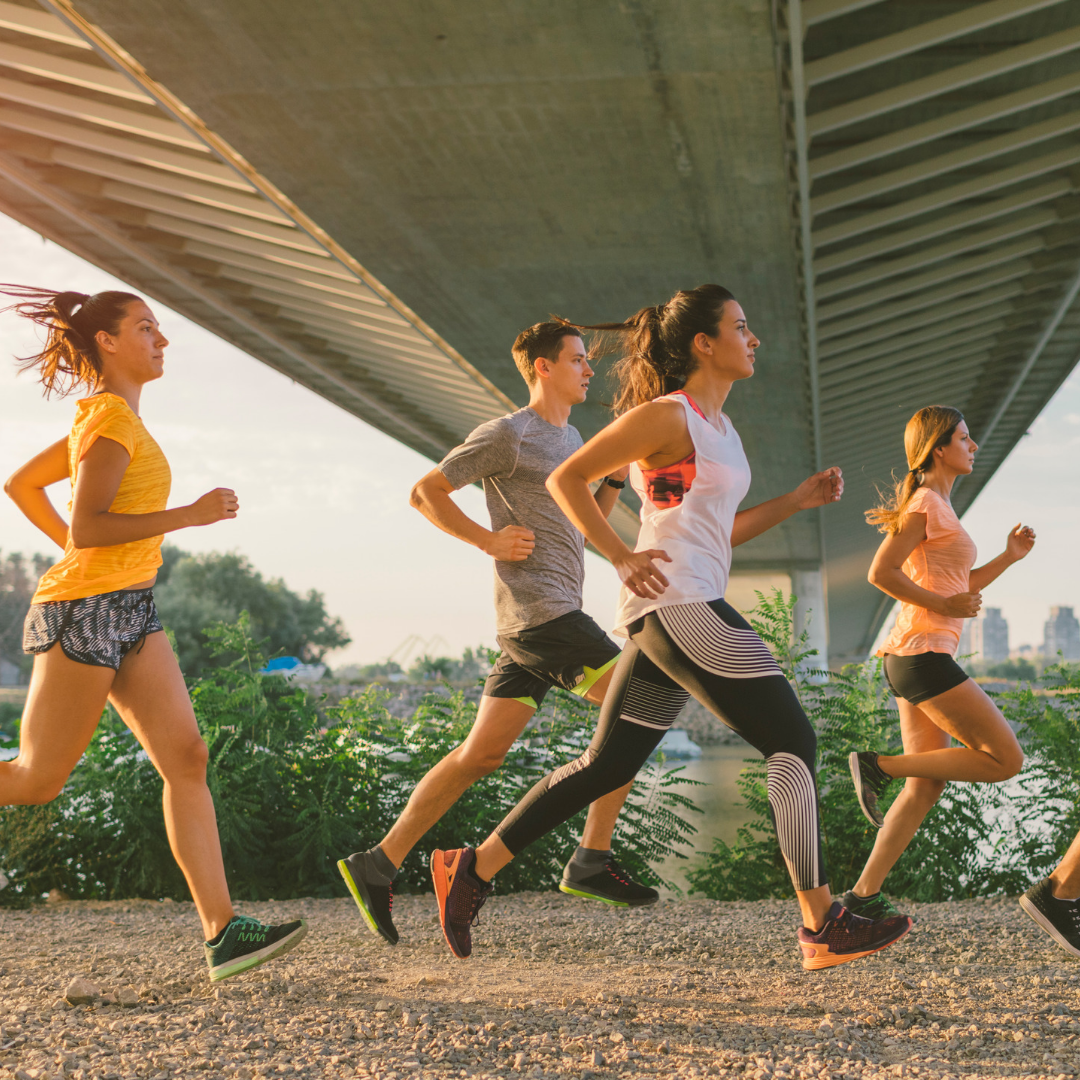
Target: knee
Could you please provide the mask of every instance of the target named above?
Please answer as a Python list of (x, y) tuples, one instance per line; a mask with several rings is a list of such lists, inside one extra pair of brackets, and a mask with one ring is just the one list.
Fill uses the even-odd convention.
[(908, 778), (905, 783), (903, 793), (906, 799), (913, 803), (924, 812), (932, 808), (940, 798), (948, 783), (943, 780), (920, 778)]
[(994, 775), (990, 778), (992, 782), (1003, 782), (1017, 775), (1021, 770), (1024, 763), (1024, 754), (1019, 744), (1015, 744), (995, 757), (997, 768)]
[(58, 778), (40, 777), (31, 779), (23, 788), (19, 795), (17, 802), (21, 805), (43, 805), (49, 803), (58, 797), (62, 790), (67, 778)]
[(179, 780), (205, 782), (209, 756), (208, 748), (204, 740), (196, 735), (184, 744), (175, 755), (165, 775), (165, 779), (172, 782)]
[(507, 751), (496, 747), (471, 747), (463, 743), (456, 752), (457, 763), (462, 772), (466, 774), (471, 780), (476, 780), (488, 775), (496, 770), (503, 764)]

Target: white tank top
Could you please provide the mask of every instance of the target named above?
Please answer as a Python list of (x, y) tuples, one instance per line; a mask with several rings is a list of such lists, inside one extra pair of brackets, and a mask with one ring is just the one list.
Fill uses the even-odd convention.
[(653, 560), (670, 583), (665, 592), (655, 599), (639, 598), (623, 585), (621, 589), (615, 633), (627, 637), (626, 627), (640, 617), (661, 607), (724, 598), (732, 559), (731, 534), (736, 510), (749, 489), (751, 473), (740, 439), (729, 419), (724, 415), (725, 432), (720, 432), (707, 421), (694, 402), (681, 390), (658, 400), (678, 401), (683, 405), (694, 450), (689, 457), (673, 465), (643, 472), (635, 462), (630, 469), (630, 481), (641, 500), (641, 526), (635, 550), (663, 549), (673, 561)]

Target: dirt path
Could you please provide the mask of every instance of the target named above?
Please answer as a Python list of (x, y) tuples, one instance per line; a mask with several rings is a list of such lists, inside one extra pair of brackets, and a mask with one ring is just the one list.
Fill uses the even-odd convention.
[[(804, 974), (797, 960), (793, 904), (665, 901), (651, 909), (623, 913), (552, 894), (494, 898), (483, 911), (472, 960), (454, 961), (441, 938), (430, 897), (400, 897), (394, 911), (403, 941), (393, 950), (368, 933), (347, 900), (242, 905), (245, 912), (273, 922), (300, 913), (311, 922), (309, 938), (289, 957), (215, 988), (207, 982), (194, 910), (182, 903), (63, 903), (25, 912), (0, 912), (0, 1078), (229, 1077), (564, 1077), (711, 1076), (778, 1077), (1071, 1077), (1080, 1072), (1080, 964), (1048, 941), (1011, 900), (912, 906), (919, 923), (906, 940), (876, 957), (822, 973)], [(72, 1007), (61, 996), (74, 975), (83, 975), (109, 994), (130, 986), (140, 997), (133, 1008), (105, 1003)]]

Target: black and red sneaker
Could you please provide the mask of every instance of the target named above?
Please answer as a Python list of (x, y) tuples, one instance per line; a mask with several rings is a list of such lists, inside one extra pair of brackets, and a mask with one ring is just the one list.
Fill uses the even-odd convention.
[(436, 850), (431, 855), (431, 869), (443, 932), (451, 951), (459, 958), (468, 958), (471, 953), (471, 927), (478, 922), (478, 912), (495, 888), (491, 883), (484, 883), (474, 876), (475, 850), (466, 846), (462, 849)]
[(816, 933), (804, 927), (799, 928), (798, 939), (803, 956), (802, 963), (804, 969), (813, 970), (834, 966), (855, 960), (881, 950), (893, 944), (908, 933), (914, 921), (908, 916), (901, 915), (875, 920), (856, 915), (835, 901), (829, 911), (824, 926)]

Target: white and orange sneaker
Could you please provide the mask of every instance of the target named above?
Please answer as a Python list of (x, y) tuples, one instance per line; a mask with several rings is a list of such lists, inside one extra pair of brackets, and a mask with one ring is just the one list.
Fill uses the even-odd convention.
[(467, 959), (471, 953), (471, 927), (478, 922), (478, 912), (495, 887), (490, 883), (484, 883), (472, 873), (475, 862), (475, 849), (467, 847), (461, 849), (435, 850), (431, 857), (431, 869), (441, 923), (445, 938), (454, 956)]
[(898, 915), (874, 921), (854, 914), (838, 902), (834, 902), (827, 916), (824, 926), (816, 933), (802, 926), (797, 934), (803, 958), (802, 965), (807, 970), (823, 969), (856, 960), (890, 946), (907, 934), (914, 923), (910, 916)]

